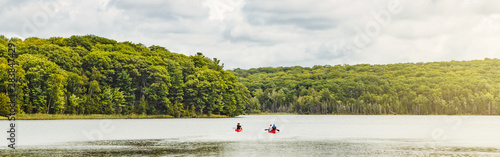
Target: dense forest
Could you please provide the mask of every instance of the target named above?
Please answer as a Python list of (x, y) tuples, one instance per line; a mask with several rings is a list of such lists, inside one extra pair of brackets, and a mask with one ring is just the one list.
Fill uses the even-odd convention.
[(10, 110), (9, 87), (9, 68), (8, 42), (16, 45), (17, 112), (21, 114), (43, 113), (48, 114), (106, 114), (171, 115), (175, 117), (194, 117), (211, 114), (234, 116), (248, 113), (279, 112), (306, 114), (469, 114), (496, 115), (500, 114), (500, 59), (422, 63), (407, 63), (383, 65), (347, 65), (303, 67), (265, 67), (261, 68), (225, 70), (223, 64), (216, 58), (207, 58), (201, 53), (191, 56), (174, 53), (161, 46), (146, 46), (129, 42), (121, 42), (92, 35), (67, 37), (53, 37), (48, 39), (28, 38), (24, 40), (0, 36), (0, 115), (6, 116)]
[(207, 58), (201, 53), (191, 56), (173, 53), (163, 47), (157, 46), (146, 46), (129, 42), (121, 42), (92, 35), (74, 36), (69, 38), (55, 37), (43, 39), (33, 37), (23, 40), (15, 38), (10, 39), (0, 35), (0, 112), (4, 117), (10, 109), (9, 88), (8, 43), (15, 43), (17, 55), (16, 63), (17, 93), (17, 113), (74, 114), (130, 114), (171, 115), (177, 117), (192, 117), (215, 114), (234, 116), (244, 114), (244, 102), (249, 94), (248, 89), (238, 82), (238, 78), (230, 72), (224, 70), (220, 60)]
[(237, 69), (231, 70), (251, 92), (246, 109), (249, 113), (272, 112), (283, 112), (305, 114), (413, 114), (417, 115), (442, 114), (467, 114), (500, 115), (500, 59), (486, 59), (484, 60), (419, 63), (407, 63), (384, 65), (369, 65), (365, 64), (357, 65), (315, 66), (311, 68), (307, 67), (280, 67), (276, 68), (268, 67), (247, 69), (249, 70)]

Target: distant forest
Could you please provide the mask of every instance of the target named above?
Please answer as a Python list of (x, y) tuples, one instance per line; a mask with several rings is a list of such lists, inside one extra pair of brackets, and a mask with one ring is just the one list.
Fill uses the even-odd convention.
[(305, 114), (411, 114), (416, 115), (451, 114), (500, 115), (500, 59), (487, 59), (483, 60), (419, 63), (409, 63), (382, 65), (371, 65), (365, 64), (357, 65), (315, 66), (311, 68), (307, 67), (275, 67), (253, 68), (248, 70), (238, 69), (231, 70), (251, 92), (246, 109), (249, 113), (272, 112), (283, 112)]
[(236, 116), (244, 113), (244, 102), (248, 93), (246, 87), (239, 83), (237, 77), (224, 69), (219, 59), (206, 57), (199, 53), (193, 56), (188, 56), (171, 52), (164, 47), (156, 46), (147, 47), (141, 44), (136, 44), (129, 42), (121, 42), (92, 35), (74, 36), (69, 38), (55, 37), (47, 39), (42, 39), (33, 37), (23, 40), (14, 38), (10, 39), (0, 35), (0, 114), (5, 117), (10, 109), (9, 87), (8, 44), (10, 42), (16, 45), (17, 57), (16, 57), (18, 113), (73, 114), (126, 114), (171, 115), (177, 117), (195, 117), (199, 115), (206, 115), (217, 114), (231, 116)]
[(424, 63), (407, 63), (383, 65), (347, 65), (303, 67), (266, 67), (260, 68), (224, 70), (224, 65), (216, 58), (208, 58), (201, 53), (191, 56), (174, 53), (161, 46), (146, 46), (129, 42), (118, 42), (114, 40), (92, 35), (66, 37), (56, 37), (44, 39), (33, 37), (24, 40), (0, 36), (0, 116), (7, 116), (10, 110), (9, 85), (9, 68), (8, 42), (16, 45), (17, 110), (19, 114), (43, 113), (48, 114), (123, 114), (171, 115), (175, 117), (195, 117), (205, 115), (226, 115), (231, 117), (243, 114), (267, 112), (271, 113), (280, 112), (304, 114), (411, 114), (418, 115), (441, 114), (465, 114), (500, 115), (500, 60), (496, 59)]

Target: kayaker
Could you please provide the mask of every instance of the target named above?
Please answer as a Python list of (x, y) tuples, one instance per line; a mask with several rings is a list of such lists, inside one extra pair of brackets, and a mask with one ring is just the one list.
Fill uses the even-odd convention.
[(270, 126), (268, 130), (268, 131), (272, 131), (273, 129), (273, 125), (271, 123)]
[(275, 125), (276, 124), (273, 124), (272, 129), (273, 130), (279, 131)]
[(241, 127), (240, 123), (237, 123), (237, 125), (236, 129), (238, 130), (242, 130), (242, 125)]

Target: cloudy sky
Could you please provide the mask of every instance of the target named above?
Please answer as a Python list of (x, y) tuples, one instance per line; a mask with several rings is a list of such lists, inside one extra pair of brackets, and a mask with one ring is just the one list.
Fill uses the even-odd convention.
[(174, 52), (191, 55), (201, 52), (211, 58), (216, 57), (225, 63), (225, 69), (273, 66), (303, 66), (349, 64), (383, 64), (407, 62), (422, 62), (500, 58), (500, 1), (484, 0), (343, 0), (313, 1), (291, 0), (168, 0), (134, 1), (130, 0), (40, 1), (18, 0), (14, 1), (0, 0), (0, 33), (8, 37), (36, 37), (47, 38), (57, 36), (65, 37), (92, 34), (121, 41), (128, 41), (149, 45), (160, 45)]

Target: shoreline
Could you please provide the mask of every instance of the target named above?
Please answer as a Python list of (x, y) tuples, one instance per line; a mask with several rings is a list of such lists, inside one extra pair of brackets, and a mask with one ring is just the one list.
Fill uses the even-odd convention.
[[(178, 119), (201, 118), (238, 118), (238, 116), (234, 117), (229, 117), (225, 115), (210, 115), (212, 116), (205, 115), (193, 117), (175, 117), (168, 115), (105, 115), (101, 114), (81, 115), (76, 115), (44, 114), (16, 114), (16, 120), (74, 120), (97, 119)], [(500, 116), (498, 115), (423, 115), (401, 114), (394, 115), (392, 114), (381, 114), (379, 115), (361, 115), (364, 116)], [(248, 114), (243, 115), (330, 115), (332, 116), (337, 115), (341, 115), (358, 116), (355, 114), (309, 114), (287, 113), (278, 113), (270, 113)], [(8, 121), (7, 117), (0, 117), (0, 121)]]
[[(15, 116), (16, 120), (71, 120), (98, 119), (178, 119), (178, 118), (168, 115), (108, 115), (100, 114), (80, 115), (76, 115), (56, 114), (19, 114)], [(178, 117), (181, 118), (232, 118), (224, 115), (210, 115), (212, 116), (205, 115), (201, 115), (203, 116), (191, 117)], [(7, 117), (0, 117), (0, 121), (4, 121), (2, 120), (8, 121)]]
[(291, 113), (280, 112), (276, 113), (261, 113), (243, 114), (246, 115), (331, 115), (331, 116), (335, 115), (339, 115), (360, 116), (500, 116), (500, 115), (490, 115), (472, 114), (431, 114), (426, 115), (412, 114), (305, 114)]

